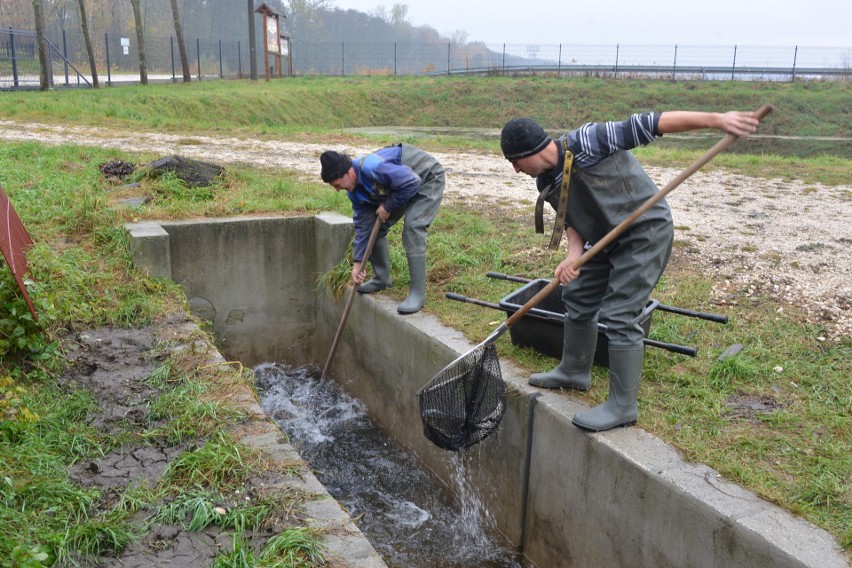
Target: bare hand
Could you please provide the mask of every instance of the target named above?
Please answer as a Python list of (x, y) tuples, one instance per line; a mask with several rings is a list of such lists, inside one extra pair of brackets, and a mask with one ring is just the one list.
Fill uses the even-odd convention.
[(558, 265), (555, 271), (555, 276), (561, 284), (565, 285), (574, 280), (579, 276), (579, 269), (573, 267), (573, 263), (575, 259), (570, 258), (570, 256)]
[(381, 219), (382, 223), (388, 222), (387, 221), (390, 215), (390, 213), (385, 209), (383, 204), (382, 204), (377, 208), (376, 213), (376, 215)]
[(358, 285), (362, 284), (364, 282), (366, 275), (366, 270), (364, 270), (361, 262), (355, 262), (352, 270), (351, 277), (353, 282)]
[(731, 111), (723, 113), (719, 129), (727, 133), (739, 136), (747, 136), (757, 131), (759, 121), (754, 112)]

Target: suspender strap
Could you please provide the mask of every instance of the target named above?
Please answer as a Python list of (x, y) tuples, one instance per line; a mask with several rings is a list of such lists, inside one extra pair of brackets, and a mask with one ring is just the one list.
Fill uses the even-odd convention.
[[(549, 248), (554, 249), (558, 248), (560, 242), (564, 231), (567, 212), (567, 206), (570, 193), (569, 188), (574, 157), (572, 152), (568, 148), (568, 138), (562, 140), (562, 144), (564, 152), (564, 162), (563, 173), (556, 215), (552, 232)], [(536, 203), (535, 212), (535, 229), (536, 233), (543, 233), (543, 207), (545, 199), (545, 195), (549, 188), (545, 188), (539, 195)]]
[(549, 187), (545, 187), (540, 193), (537, 199), (535, 207), (535, 233), (544, 233), (543, 220), (543, 208), (545, 200), (545, 195), (549, 189)]

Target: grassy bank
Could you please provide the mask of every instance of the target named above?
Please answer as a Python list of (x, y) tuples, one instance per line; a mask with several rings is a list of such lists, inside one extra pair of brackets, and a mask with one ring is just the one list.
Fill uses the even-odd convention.
[[(184, 133), (290, 138), (296, 140), (356, 140), (342, 128), (392, 125), (497, 128), (508, 118), (522, 113), (539, 119), (551, 129), (566, 128), (591, 119), (622, 118), (636, 110), (670, 108), (721, 110), (775, 104), (776, 110), (761, 132), (783, 136), (852, 137), (848, 84), (839, 83), (686, 83), (536, 79), (348, 79), (310, 78), (263, 83), (226, 82), (37, 93), (0, 93), (0, 119)], [(820, 327), (806, 324), (795, 309), (767, 298), (750, 298), (725, 309), (732, 322), (727, 327), (677, 316), (655, 315), (654, 339), (700, 345), (708, 355), (689, 360), (658, 350), (647, 350), (647, 379), (641, 387), (642, 426), (683, 450), (687, 458), (706, 463), (734, 481), (829, 530), (852, 551), (852, 503), (850, 443), (852, 341), (824, 342)], [(348, 199), (317, 183), (306, 183), (280, 172), (235, 168), (207, 192), (189, 191), (173, 179), (139, 180), (155, 200), (140, 210), (121, 206), (97, 166), (115, 158), (139, 164), (159, 156), (67, 146), (49, 148), (36, 143), (0, 144), (0, 180), (37, 245), (30, 258), (35, 285), (31, 290), (50, 341), (70, 331), (105, 325), (132, 327), (145, 325), (186, 302), (176, 284), (149, 279), (131, 269), (122, 224), (130, 220), (284, 212), (349, 211)], [(0, 480), (0, 549), (38, 557), (44, 544), (38, 534), (53, 534), (52, 556), (82, 551), (61, 529), (83, 519), (114, 531), (117, 547), (134, 536), (123, 532), (127, 515), (96, 515), (92, 505), (99, 497), (70, 486), (62, 474), (70, 465), (103, 452), (119, 443), (83, 426), (84, 393), (66, 393), (55, 384), (66, 364), (61, 346), (45, 340), (31, 322), (7, 268), (3, 268), (0, 292), (0, 399), (0, 458), (5, 478)], [(536, 277), (562, 259), (541, 247), (541, 238), (497, 211), (477, 217), (460, 208), (445, 207), (430, 234), (429, 310), (476, 341), (485, 337), (500, 314), (442, 299), (446, 291), (492, 300), (503, 297), (516, 287), (484, 276), (487, 270)], [(746, 154), (720, 156), (713, 164), (751, 175), (786, 173), (807, 180), (848, 185), (852, 162), (848, 144), (805, 141), (826, 148), (799, 159), (795, 146), (774, 141), (767, 149), (744, 143)], [(654, 296), (665, 303), (707, 311), (711, 280), (675, 259)], [(641, 150), (643, 162), (684, 165), (700, 152), (674, 142)], [(500, 353), (532, 372), (551, 367), (553, 360), (501, 340)], [(416, 137), (409, 140), (433, 148), (471, 148), (497, 152), (495, 140), (472, 141), (459, 137)], [(402, 249), (392, 249), (394, 277), (401, 285), (388, 293), (402, 295), (407, 281)], [(606, 379), (599, 369), (586, 401), (593, 404), (606, 398)], [(205, 433), (215, 433), (229, 421), (226, 412), (205, 414)], [(748, 351), (721, 363), (715, 357), (733, 343), (749, 343)], [(76, 438), (62, 438), (66, 424), (80, 424)], [(196, 369), (176, 366), (174, 377), (193, 376)], [(157, 495), (126, 496), (154, 506)], [(21, 549), (22, 520), (33, 529)], [(772, 406), (772, 412), (756, 412), (754, 400)], [(226, 456), (231, 447), (223, 442), (212, 450)]]
[[(323, 566), (322, 532), (304, 522), (303, 505), (311, 496), (293, 487), (284, 491), (272, 489), (284, 475), (297, 479), (303, 474), (297, 464), (273, 465), (267, 456), (237, 441), (232, 430), (250, 424), (251, 417), (234, 401), (235, 394), (253, 389), (252, 373), (238, 365), (213, 365), (206, 347), (213, 340), (190, 328), (169, 323), (186, 310), (186, 299), (177, 283), (152, 280), (130, 267), (122, 224), (135, 218), (132, 210), (115, 205), (97, 165), (114, 158), (115, 152), (67, 146), (47, 148), (37, 144), (0, 144), (0, 178), (35, 245), (28, 251), (29, 287), (44, 334), (35, 324), (5, 262), (0, 275), (0, 567), (89, 566), (112, 564), (130, 546), (140, 542), (153, 550), (168, 549), (178, 531), (221, 535), (230, 545), (208, 554), (213, 566)], [(80, 384), (87, 374), (120, 375), (126, 371), (103, 360), (86, 361), (79, 377), (80, 348), (90, 351), (80, 333), (104, 327), (141, 331), (124, 340), (140, 347), (151, 337), (151, 349), (124, 348), (119, 357), (140, 368), (152, 357), (151, 370), (118, 386), (129, 402), (104, 404), (97, 395), (98, 385)], [(132, 478), (126, 487), (117, 476), (114, 486), (83, 485), (84, 472), (97, 472), (117, 454), (134, 463), (136, 452), (145, 471), (163, 470), (161, 476)], [(172, 178), (147, 186), (158, 194), (160, 215), (187, 214), (208, 197), (187, 191)], [(106, 331), (98, 341), (114, 343), (115, 333)], [(203, 546), (191, 544), (188, 558), (197, 553)], [(250, 186), (253, 178), (248, 176), (235, 184)], [(162, 464), (161, 450), (174, 457)]]
[[(618, 120), (642, 110), (684, 109), (713, 111), (757, 108), (766, 102), (775, 105), (777, 113), (760, 131), (766, 135), (798, 137), (852, 137), (852, 111), (849, 107), (850, 85), (844, 82), (794, 82), (689, 81), (683, 82), (592, 79), (514, 78), (354, 78), (314, 77), (263, 82), (229, 81), (106, 88), (55, 92), (0, 92), (0, 118), (184, 132), (190, 122), (192, 133), (219, 132), (248, 136), (267, 135), (273, 136), (356, 127), (396, 125), (483, 128), (499, 128), (509, 119), (520, 114), (532, 117), (554, 132), (595, 120)], [(797, 155), (832, 154), (852, 158), (852, 144), (823, 143)]]

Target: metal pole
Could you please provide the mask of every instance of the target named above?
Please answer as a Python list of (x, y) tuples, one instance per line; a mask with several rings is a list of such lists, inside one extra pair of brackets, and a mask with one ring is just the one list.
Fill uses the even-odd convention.
[(242, 78), (241, 55), (241, 44), (239, 40), (237, 41), (238, 61), (238, 78)]
[(619, 58), (620, 44), (616, 44), (616, 56), (615, 65), (614, 76), (617, 77), (618, 70)]
[(451, 48), (451, 43), (448, 43), (448, 48), (447, 67), (447, 74), (449, 77), (450, 73), (450, 68)]
[(197, 64), (198, 80), (201, 81), (201, 72), (200, 51), (200, 40), (197, 36), (196, 44), (197, 52)]
[(676, 72), (677, 52), (677, 48), (678, 48), (677, 44), (675, 44), (674, 49), (674, 54), (673, 71), (673, 75), (672, 77), (673, 81), (676, 80)]
[(15, 35), (11, 27), (9, 27), (10, 45), (11, 55), (12, 61), (13, 81), (13, 85), (17, 88), (19, 85), (19, 78), (17, 66), (16, 52), (15, 41)]
[(395, 41), (394, 46), (394, 76), (397, 76), (397, 44)]
[(792, 81), (795, 82), (796, 78), (796, 66), (797, 56), (798, 46), (795, 46), (794, 53), (794, 57), (792, 71)]
[(45, 43), (45, 48), (47, 52), (48, 65), (47, 67), (48, 83), (51, 87), (55, 85), (53, 72), (52, 57), (52, 46), (47, 37), (44, 37), (42, 41)]
[(341, 46), (341, 75), (345, 77), (345, 45), (342, 41)]
[(67, 36), (66, 31), (63, 27), (62, 31), (63, 49), (64, 66), (65, 80), (65, 86), (69, 86), (69, 68), (68, 63), (67, 40)]
[(502, 74), (505, 75), (505, 59), (506, 49), (506, 45), (504, 42), (503, 46), (502, 61)]
[(530, 394), (528, 398), (528, 404), (526, 428), (526, 436), (523, 469), (521, 500), (520, 529), (520, 552), (522, 552), (526, 539), (527, 522), (526, 521), (528, 504), (531, 463), (531, 454), (533, 442), (533, 433), (535, 408), (537, 404), (537, 400), (541, 395), (541, 393), (536, 392)]
[(172, 76), (173, 82), (177, 82), (176, 75), (175, 59), (174, 46), (174, 37), (170, 36), (170, 50), (171, 60)]
[(561, 64), (562, 46), (560, 42), (559, 47), (558, 66), (558, 77), (561, 77)]
[(108, 33), (104, 33), (105, 43), (105, 50), (107, 69), (108, 82), (107, 80), (108, 86), (112, 86), (111, 77), (111, 67), (109, 53), (109, 48)]
[(222, 52), (222, 43), (221, 39), (218, 40), (219, 56), (219, 75), (220, 79), (223, 79), (223, 73)]
[(735, 44), (734, 49), (731, 79), (733, 82), (734, 78), (737, 51), (737, 47)]

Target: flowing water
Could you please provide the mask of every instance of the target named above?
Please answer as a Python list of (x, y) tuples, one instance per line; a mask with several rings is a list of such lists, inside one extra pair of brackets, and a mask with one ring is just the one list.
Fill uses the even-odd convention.
[(316, 373), (306, 368), (293, 369), (273, 364), (263, 364), (254, 369), (264, 411), (277, 422), (332, 496), (345, 507), (360, 529), (391, 568), (530, 568), (495, 528), (484, 505), (470, 490), (463, 456), (447, 452), (447, 459), (453, 460), (455, 473), (451, 491), (410, 453), (377, 427), (369, 418), (364, 404), (348, 395), (333, 381), (320, 381)]

